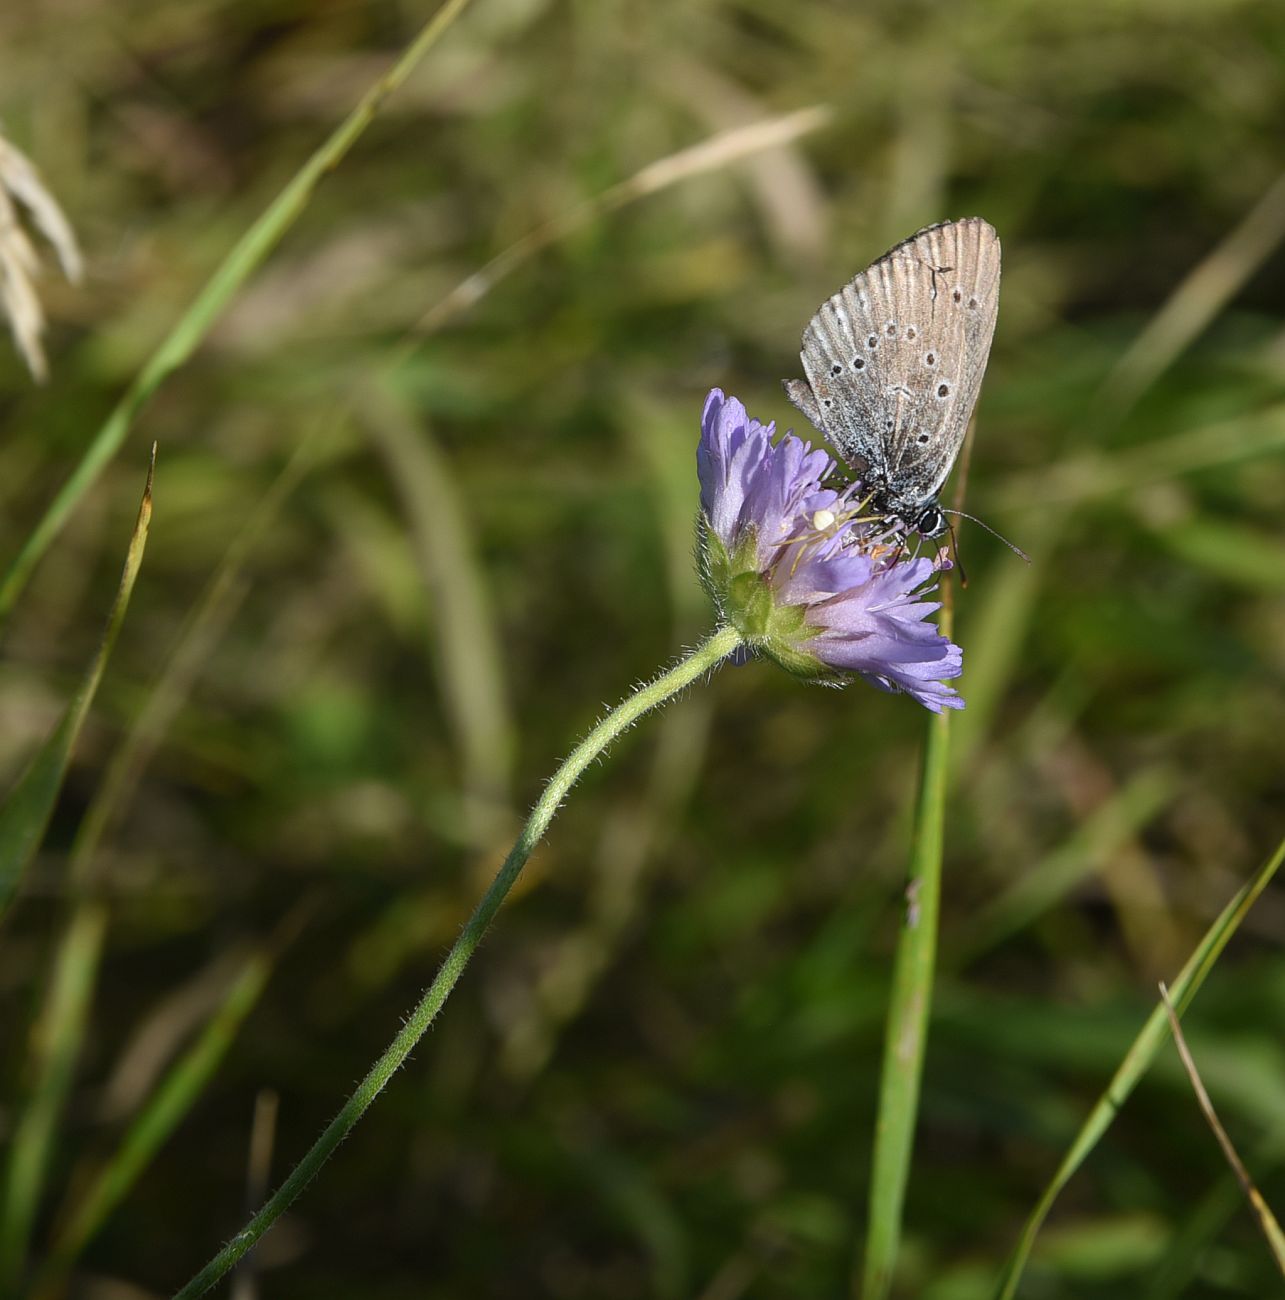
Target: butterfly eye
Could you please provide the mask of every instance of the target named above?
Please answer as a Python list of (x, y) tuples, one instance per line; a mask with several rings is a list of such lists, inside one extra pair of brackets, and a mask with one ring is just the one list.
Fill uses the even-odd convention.
[(937, 397), (944, 399), (950, 394), (950, 388), (949, 384), (942, 382), (937, 389)]
[(936, 354), (930, 351), (925, 355), (924, 360), (926, 366), (930, 368), (935, 366), (937, 361)]
[(895, 337), (897, 330), (896, 323), (889, 321), (885, 327), (885, 332), (889, 338)]
[(952, 300), (957, 304), (962, 301), (962, 292), (957, 288), (952, 291)]
[(978, 306), (978, 300), (974, 297), (970, 297), (968, 304), (969, 309), (976, 309)]
[(905, 336), (907, 340), (914, 340), (917, 336), (917, 328), (913, 325), (906, 327)]
[(836, 376), (840, 374), (842, 369), (842, 368), (838, 363), (832, 365), (831, 372), (832, 375)]
[(857, 357), (852, 360), (852, 369), (860, 371), (865, 367), (865, 361), (862, 357)]
[(867, 346), (872, 349), (877, 348), (878, 344), (878, 339), (876, 335), (872, 334), (867, 338)]
[(928, 443), (930, 439), (929, 434), (921, 432), (917, 438), (917, 442), (922, 445)]

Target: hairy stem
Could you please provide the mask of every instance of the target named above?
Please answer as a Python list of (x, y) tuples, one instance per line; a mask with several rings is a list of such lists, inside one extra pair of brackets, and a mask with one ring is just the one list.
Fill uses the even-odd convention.
[(212, 1287), (257, 1241), (297, 1197), (342, 1140), (347, 1136), (429, 1027), (450, 994), (528, 858), (545, 833), (561, 803), (583, 771), (641, 716), (672, 698), (716, 666), (741, 644), (738, 632), (722, 627), (689, 655), (659, 677), (636, 690), (607, 715), (586, 736), (557, 770), (529, 817), (514, 846), (404, 1026), (341, 1109), (277, 1191), (247, 1224), (176, 1296), (174, 1300), (192, 1300)]

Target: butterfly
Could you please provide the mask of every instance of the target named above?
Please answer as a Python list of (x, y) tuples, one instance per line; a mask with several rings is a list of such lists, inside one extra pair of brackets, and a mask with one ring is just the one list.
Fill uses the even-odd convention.
[(937, 537), (947, 525), (937, 497), (962, 445), (985, 371), (997, 317), (1001, 253), (996, 231), (983, 219), (975, 217), (926, 227), (888, 251), (822, 305), (803, 332), (800, 356), (806, 380), (786, 380), (785, 392), (861, 480), (873, 511), (924, 537)]

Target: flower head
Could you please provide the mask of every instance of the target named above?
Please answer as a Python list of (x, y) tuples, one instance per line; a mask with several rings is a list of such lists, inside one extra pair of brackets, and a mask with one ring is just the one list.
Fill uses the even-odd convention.
[(885, 690), (907, 692), (932, 711), (962, 707), (963, 701), (945, 682), (962, 672), (962, 651), (926, 620), (940, 605), (925, 599), (937, 572), (950, 566), (943, 554), (933, 559), (905, 556), (903, 539), (882, 521), (860, 518), (859, 484), (838, 491), (821, 485), (834, 466), (832, 457), (789, 433), (773, 443), (774, 426), (750, 419), (742, 403), (714, 389), (705, 402), (697, 461), (701, 490), (701, 559), (704, 580), (722, 617), (743, 635), (747, 644), (800, 676), (840, 684), (854, 674)]

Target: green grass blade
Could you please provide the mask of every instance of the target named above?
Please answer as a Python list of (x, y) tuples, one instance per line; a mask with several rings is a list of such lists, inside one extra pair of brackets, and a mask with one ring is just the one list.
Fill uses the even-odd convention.
[(1203, 1116), (1227, 1163), (1236, 1177), (1255, 1217), (1281, 1274), (1285, 1278), (1285, 1232), (1248, 1171), (1219, 1118), (1191, 1051), (1166, 987), (1162, 982), (1160, 988), (1172, 1037)]
[[(904, 911), (895, 960), (880, 1080), (863, 1269), (859, 1280), (854, 1276), (854, 1291), (867, 1300), (883, 1300), (891, 1289), (900, 1241), (903, 1209), (912, 1155), (937, 956), (946, 799), (951, 777), (950, 758), (951, 710), (930, 718), (923, 756), (919, 794), (915, 813)], [(954, 636), (954, 589), (947, 581), (943, 585), (938, 627), (944, 637)], [(972, 434), (965, 446), (955, 489), (954, 508), (963, 508)]]
[[(1145, 485), (1168, 482), (1186, 476), (1279, 456), (1285, 445), (1285, 403), (1275, 402), (1231, 419), (1221, 419), (1111, 453), (1093, 449), (1068, 457), (1058, 465), (1016, 476), (993, 497), (1000, 509), (1029, 512), (1039, 530), (1033, 551), (1053, 549), (1046, 543), (1040, 546), (1051, 513), (1055, 521), (1071, 509), (1104, 501), (1111, 497), (1133, 493)], [(1021, 536), (1027, 541), (1026, 525)]]
[(90, 904), (79, 911), (62, 944), (47, 997), (45, 1013), (37, 1025), (33, 1047), (36, 1069), (35, 1085), (14, 1126), (6, 1162), (3, 1217), (0, 1221), (0, 1295), (16, 1294), (32, 1226), (39, 1205), (47, 1153), (73, 1073), (83, 1035), (106, 924), (105, 908)]
[(1025, 868), (969, 925), (967, 937), (947, 963), (952, 969), (969, 963), (996, 947), (1052, 909), (1096, 871), (1176, 797), (1179, 787), (1177, 774), (1166, 767), (1143, 768), (1074, 829), (1065, 841), (1039, 862)]
[(234, 612), (243, 590), (243, 569), (249, 555), (317, 455), (322, 436), (316, 430), (300, 442), (288, 462), (237, 535), (186, 622), (175, 647), (144, 704), (112, 756), (79, 827), (69, 855), (66, 884), (74, 905), (52, 961), (47, 993), (34, 1040), (30, 1090), (15, 1119), (7, 1167), (4, 1217), (0, 1224), (0, 1294), (5, 1294), (22, 1262), (32, 1222), (42, 1194), (49, 1150), (55, 1137), (57, 1121), (73, 1077), (85, 1023), (86, 1010), (92, 1000), (107, 922), (106, 912), (85, 890), (96, 851), (111, 821), (127, 806), (139, 779), (190, 690), (210, 650)]
[(83, 886), (102, 838), (125, 811), (145, 770), (193, 688), (197, 678), (238, 607), (246, 586), (245, 568), (251, 554), (278, 517), (286, 501), (316, 461), (326, 440), (323, 427), (315, 426), (298, 443), (286, 463), (233, 538), (203, 592), (186, 617), (175, 644), (138, 713), (110, 757), (73, 841), (68, 869), (69, 883), (73, 891)]
[[(1201, 1258), (1234, 1215), (1243, 1210), (1244, 1193), (1236, 1177), (1229, 1170), (1223, 1178), (1212, 1183), (1173, 1235), (1167, 1252), (1150, 1272), (1140, 1300), (1176, 1300), (1179, 1296), (1189, 1293), (1199, 1269)], [(1278, 1168), (1285, 1153), (1285, 1144), (1278, 1129), (1265, 1147), (1256, 1152), (1260, 1177)]]
[[(1164, 1002), (1158, 1002), (1106, 1089), (1088, 1117), (1023, 1228), (1018, 1241), (1007, 1262), (996, 1293), (998, 1300), (1010, 1300), (1014, 1297), (1037, 1234), (1059, 1194), (1112, 1123), (1120, 1108), (1151, 1064), (1170, 1032)], [(1211, 926), (1171, 987), (1171, 1000), (1180, 1015), (1191, 1002), (1223, 950), (1258, 897), (1275, 874), (1285, 856), (1285, 839), (1272, 856), (1234, 897)]]
[(10, 904), (22, 877), (43, 837), (81, 729), (86, 718), (122, 624), (145, 549), (152, 508), (152, 484), (155, 456), (155, 449), (117, 593), (99, 650), (58, 728), (45, 743), (0, 810), (0, 918)]
[[(82, 1037), (106, 920), (101, 908), (89, 904), (77, 913), (55, 964), (46, 1012), (37, 1029), (34, 1046), (36, 1082), (31, 1098), (15, 1128), (6, 1166), (4, 1210), (0, 1223), (0, 1293), (8, 1290), (22, 1267), (32, 1222), (39, 1202), (45, 1160)], [(0, 810), (0, 916), (9, 904), (45, 832), (75, 746), (125, 616), (145, 550), (151, 516), (155, 448), (118, 589), (99, 650), (65, 716)]]
[(1219, 317), (1254, 270), (1270, 259), (1285, 238), (1285, 174), (1280, 175), (1240, 221), (1186, 277), (1117, 362), (1101, 396), (1106, 404), (1120, 413), (1127, 412), (1215, 318)]
[(834, 112), (828, 104), (817, 104), (722, 130), (676, 152), (654, 160), (629, 177), (529, 231), (469, 275), (426, 311), (414, 328), (420, 337), (433, 333), (464, 310), (470, 308), (531, 257), (571, 235), (598, 218), (692, 178), (719, 171), (738, 160), (769, 149), (779, 148), (830, 123)]
[(1274, 532), (1208, 516), (1199, 516), (1183, 520), (1181, 528), (1157, 527), (1153, 535), (1183, 562), (1223, 580), (1249, 590), (1278, 594), (1285, 593), (1285, 545)]
[(880, 1085), (864, 1263), (860, 1292), (865, 1300), (882, 1300), (890, 1291), (901, 1232), (901, 1221), (913, 1144), (935, 967), (948, 767), (950, 712), (931, 718), (924, 752), (919, 799), (916, 813), (905, 908), (895, 962)]
[(60, 1293), (66, 1272), (132, 1186), (153, 1157), (201, 1095), (207, 1083), (233, 1043), (240, 1028), (264, 990), (274, 962), (267, 950), (251, 953), (201, 1035), (169, 1069), (152, 1096), (126, 1131), (119, 1147), (91, 1181), (63, 1221), (32, 1290), (32, 1297), (51, 1297)]
[[(1096, 449), (1058, 467), (1030, 476), (1015, 476), (993, 499), (999, 507), (1035, 511), (1021, 539), (1037, 563), (1011, 572), (989, 600), (969, 647), (968, 708), (961, 714), (955, 768), (961, 772), (983, 742), (995, 718), (1002, 691), (1034, 619), (1042, 571), (1047, 571), (1075, 506), (1118, 490), (1136, 491), (1140, 483), (1160, 481), (1213, 464), (1269, 454), (1280, 446), (1282, 425), (1278, 406), (1269, 412), (1109, 456)], [(1238, 288), (1245, 284), (1285, 237), (1282, 180), (1277, 180), (1263, 198), (1211, 253), (1188, 273), (1104, 380), (1093, 408), (1098, 425), (1084, 440), (1095, 449), (1204, 329), (1217, 319)]]
[(429, 428), (416, 418), (391, 387), (372, 387), (362, 405), (362, 424), (384, 465), (403, 512), (432, 613), (433, 657), (444, 705), (455, 732), (461, 763), (461, 786), (468, 825), (480, 844), (511, 820), (511, 779), (517, 729), (511, 714), (498, 628), (467, 513), (465, 495)]
[(225, 257), (182, 317), (159, 345), (89, 444), (80, 461), (23, 546), (0, 585), (0, 619), (10, 611), (35, 566), (93, 483), (119, 450), (137, 414), (169, 375), (189, 358), (248, 277), (258, 268), (306, 207), (324, 176), (336, 168), (382, 107), (470, 0), (446, 0), (385, 75), (372, 85), (354, 109), (313, 154)]

